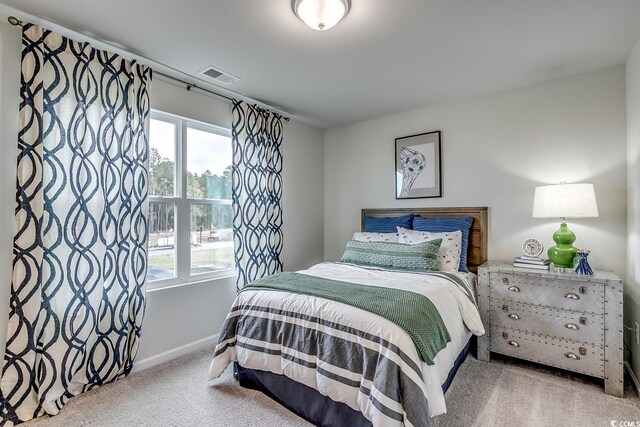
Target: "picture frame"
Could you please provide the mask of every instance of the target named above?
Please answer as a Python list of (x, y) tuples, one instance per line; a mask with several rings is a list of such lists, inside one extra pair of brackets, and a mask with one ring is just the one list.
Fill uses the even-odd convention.
[(396, 199), (436, 198), (442, 196), (441, 144), (441, 131), (432, 131), (424, 133), (402, 137), (395, 139), (395, 161)]

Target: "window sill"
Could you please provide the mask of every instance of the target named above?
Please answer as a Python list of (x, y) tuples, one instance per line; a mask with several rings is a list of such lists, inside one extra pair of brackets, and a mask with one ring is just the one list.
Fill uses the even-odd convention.
[(237, 277), (237, 272), (234, 270), (228, 270), (217, 275), (202, 277), (196, 277), (186, 281), (182, 281), (179, 279), (172, 279), (149, 283), (146, 284), (146, 292), (149, 293), (188, 286), (204, 284)]

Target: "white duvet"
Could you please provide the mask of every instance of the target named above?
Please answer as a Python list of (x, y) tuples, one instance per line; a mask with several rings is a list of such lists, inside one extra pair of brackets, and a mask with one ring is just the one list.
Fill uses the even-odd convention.
[[(421, 367), (423, 379), (413, 378), (427, 398), (429, 418), (447, 412), (442, 386), (460, 353), (472, 334), (483, 335), (484, 330), (477, 307), (470, 297), (457, 285), (437, 275), (392, 271), (338, 263), (322, 263), (297, 273), (341, 281), (373, 286), (391, 287), (415, 292), (427, 296), (438, 310), (451, 338), (447, 346), (436, 355), (433, 366), (421, 361), (412, 339), (405, 331), (392, 322), (380, 316), (345, 304), (311, 296), (274, 291), (246, 291), (239, 294), (232, 307), (248, 307), (259, 306), (303, 314), (315, 318), (326, 319), (341, 325), (346, 325), (382, 338), (398, 347)], [(315, 370), (295, 363), (288, 363), (285, 358), (253, 351), (249, 347), (277, 348), (284, 354), (295, 353), (295, 357), (307, 357), (278, 343), (258, 342), (238, 335), (222, 340), (222, 335), (209, 371), (210, 384), (215, 385), (214, 379), (221, 375), (229, 363), (236, 361), (246, 368), (264, 370), (283, 375), (312, 387), (336, 401), (340, 401), (361, 412), (376, 425), (399, 425), (374, 408), (367, 396), (318, 376)], [(377, 344), (334, 330), (329, 331), (325, 326), (308, 321), (299, 320), (308, 326), (355, 341), (382, 353), (387, 350), (378, 348)], [(283, 316), (244, 309), (231, 310), (226, 320), (247, 314), (283, 320)], [(401, 413), (406, 410), (371, 387), (371, 395)], [(357, 373), (347, 372), (337, 367), (323, 365), (323, 369), (358, 380)], [(455, 273), (468, 283), (470, 289), (475, 289), (475, 275), (468, 273)], [(403, 368), (403, 372), (410, 376), (410, 369)], [(404, 364), (403, 360), (397, 360), (398, 365)], [(397, 357), (393, 354), (385, 355), (390, 358)], [(320, 366), (320, 361), (313, 359)]]

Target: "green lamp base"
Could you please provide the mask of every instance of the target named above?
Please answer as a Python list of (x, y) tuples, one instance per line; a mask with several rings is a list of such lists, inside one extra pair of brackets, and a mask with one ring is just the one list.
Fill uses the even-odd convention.
[(555, 267), (562, 268), (572, 268), (574, 260), (577, 254), (577, 249), (572, 245), (576, 238), (575, 234), (570, 230), (569, 230), (565, 221), (563, 221), (559, 229), (554, 233), (553, 238), (556, 245), (549, 248), (547, 252), (549, 260)]

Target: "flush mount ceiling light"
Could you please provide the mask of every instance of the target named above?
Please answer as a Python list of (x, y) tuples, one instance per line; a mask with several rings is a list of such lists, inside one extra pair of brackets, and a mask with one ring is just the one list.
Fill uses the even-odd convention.
[(350, 10), (351, 4), (351, 0), (292, 0), (291, 6), (295, 15), (311, 28), (315, 30), (322, 31), (330, 29), (346, 16)]

